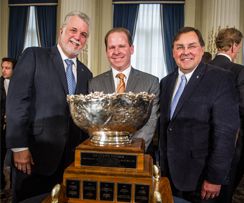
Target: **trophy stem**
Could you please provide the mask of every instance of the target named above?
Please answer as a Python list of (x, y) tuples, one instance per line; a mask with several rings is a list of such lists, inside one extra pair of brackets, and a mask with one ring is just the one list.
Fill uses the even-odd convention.
[(93, 131), (91, 134), (91, 142), (96, 145), (100, 146), (109, 145), (117, 145), (115, 146), (130, 144), (131, 142), (131, 138), (130, 133), (129, 133), (125, 131)]

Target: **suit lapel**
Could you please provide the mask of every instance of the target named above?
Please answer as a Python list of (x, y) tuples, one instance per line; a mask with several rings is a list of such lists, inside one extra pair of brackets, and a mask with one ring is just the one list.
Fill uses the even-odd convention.
[(86, 75), (81, 63), (81, 61), (80, 63), (77, 59), (77, 81), (75, 93), (78, 94), (82, 93), (83, 94), (87, 94), (86, 83), (85, 85), (84, 81), (87, 81), (87, 75)]
[(194, 72), (186, 86), (179, 100), (173, 115), (172, 120), (175, 118), (183, 106), (185, 101), (188, 99), (197, 88), (198, 85), (201, 80), (202, 77), (206, 69), (205, 65), (202, 63), (201, 62)]
[[(164, 85), (167, 87), (165, 91), (165, 95), (161, 95), (161, 98), (165, 100), (166, 101), (165, 105), (166, 106), (161, 108), (166, 108), (167, 110), (167, 117), (170, 118), (170, 110), (172, 97), (174, 90), (176, 82), (178, 75), (178, 71), (179, 70), (175, 71), (173, 75), (168, 79), (168, 84)], [(164, 88), (163, 86), (162, 88)]]
[(53, 63), (53, 65), (57, 72), (61, 83), (65, 93), (68, 94), (68, 86), (67, 84), (65, 71), (64, 66), (60, 53), (58, 51), (57, 47), (52, 47), (51, 50), (51, 56)]
[(133, 68), (132, 67), (128, 78), (128, 79), (125, 92), (133, 91), (132, 92), (135, 90), (136, 86), (139, 82), (138, 80), (140, 80), (138, 72)]
[(108, 70), (110, 71), (106, 72), (104, 77), (105, 77), (104, 79), (105, 93), (112, 93), (116, 91), (115, 88), (113, 77), (112, 70)]

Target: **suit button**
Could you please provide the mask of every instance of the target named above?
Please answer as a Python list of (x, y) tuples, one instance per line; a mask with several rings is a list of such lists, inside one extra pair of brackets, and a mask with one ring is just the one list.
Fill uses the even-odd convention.
[(172, 132), (173, 129), (171, 128), (169, 128), (168, 131)]

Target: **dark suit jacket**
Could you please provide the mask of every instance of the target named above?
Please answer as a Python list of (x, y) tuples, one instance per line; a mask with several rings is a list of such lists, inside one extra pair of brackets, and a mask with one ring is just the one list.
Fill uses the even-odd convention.
[(0, 100), (0, 104), (1, 110), (0, 108), (1, 112), (1, 132), (2, 134), (2, 130), (4, 123), (5, 108), (6, 100), (6, 94), (4, 86), (4, 79), (1, 75), (0, 80), (0, 93), (1, 91)]
[[(134, 93), (145, 92), (149, 93), (150, 94), (155, 94), (156, 98), (154, 100), (151, 115), (147, 123), (139, 130), (132, 136), (135, 138), (143, 138), (145, 142), (147, 148), (151, 141), (154, 134), (157, 122), (158, 117), (159, 83), (159, 79), (156, 77), (147, 73), (132, 68), (127, 82), (126, 89), (125, 91), (128, 92), (130, 91)], [(89, 86), (89, 92), (92, 92), (97, 91), (107, 93), (111, 93), (115, 92), (115, 88), (112, 70), (110, 70), (96, 77), (95, 77), (90, 81)]]
[(6, 94), (4, 86), (4, 79), (1, 75), (0, 80), (0, 115), (1, 115), (0, 120), (0, 153), (1, 151), (0, 160), (0, 177), (1, 181), (0, 184), (2, 190), (4, 185), (4, 176), (3, 171), (4, 161), (6, 153), (5, 135), (5, 108), (6, 98)]
[[(34, 160), (33, 172), (45, 175), (51, 175), (58, 167), (63, 156), (67, 156), (67, 162), (72, 161), (74, 154), (72, 153), (76, 145), (77, 145), (88, 136), (75, 126), (70, 116), (68, 104), (66, 100), (66, 95), (68, 94), (68, 90), (64, 66), (61, 56), (56, 46), (51, 48), (29, 48), (24, 51), (15, 67), (15, 71), (11, 80), (7, 97), (7, 148), (14, 148), (29, 147)], [(77, 60), (77, 79), (76, 94), (80, 93), (84, 94), (88, 93), (88, 80), (92, 78), (92, 74), (85, 65)]]
[(230, 71), (234, 74), (236, 85), (237, 88), (239, 93), (240, 111), (240, 115), (243, 120), (244, 118), (244, 66), (239, 64), (234, 63), (231, 61), (226, 56), (220, 55), (218, 55), (209, 63), (215, 65)]
[(164, 175), (171, 176), (172, 181), (177, 189), (183, 191), (192, 191), (196, 190), (197, 185), (201, 184), (200, 180), (204, 179), (216, 184), (223, 184), (230, 168), (230, 166), (234, 150), (235, 137), (239, 125), (238, 104), (238, 100), (232, 75), (228, 72), (217, 68), (211, 65), (200, 63), (189, 80), (182, 94), (171, 120), (169, 119), (171, 98), (173, 93), (175, 84), (178, 74), (178, 70), (167, 76), (161, 80), (160, 90), (160, 164)]

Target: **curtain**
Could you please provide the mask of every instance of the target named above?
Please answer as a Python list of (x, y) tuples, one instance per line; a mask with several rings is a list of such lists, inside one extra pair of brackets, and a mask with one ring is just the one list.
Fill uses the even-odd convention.
[(127, 28), (130, 32), (132, 36), (132, 39), (134, 39), (135, 25), (135, 24), (137, 20), (139, 5), (140, 4), (115, 4), (114, 6), (113, 23), (113, 27), (123, 27)]
[(50, 47), (56, 44), (56, 25), (57, 11), (56, 6), (38, 6), (36, 7), (37, 15), (37, 19), (39, 31), (41, 46), (42, 47)]
[(167, 69), (168, 73), (173, 72), (176, 67), (176, 65), (173, 59), (172, 54), (172, 42), (173, 38), (177, 32), (184, 24), (184, 4), (161, 4), (161, 18), (162, 20), (165, 43), (165, 50)]
[(18, 7), (10, 7), (9, 20), (8, 48), (8, 55), (9, 57), (18, 58), (22, 51), (24, 46), (24, 42), (26, 29), (27, 18), (28, 8), (27, 6), (22, 6)]
[(160, 16), (160, 4), (140, 4), (137, 23), (136, 28), (134, 42), (134, 54), (132, 57), (132, 66), (142, 71), (152, 74), (156, 76), (160, 79), (167, 75), (166, 67), (164, 50), (163, 46), (164, 42), (161, 25)]

